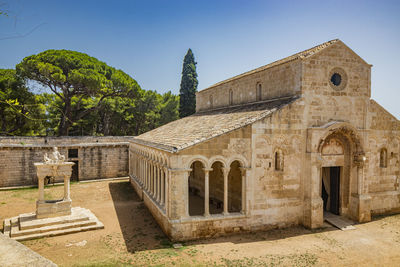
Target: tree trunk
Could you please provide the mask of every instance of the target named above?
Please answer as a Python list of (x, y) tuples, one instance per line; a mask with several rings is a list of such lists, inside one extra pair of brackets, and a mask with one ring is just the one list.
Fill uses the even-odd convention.
[(1, 119), (0, 119), (2, 123), (1, 130), (3, 135), (4, 134), (5, 136), (6, 128), (7, 124), (6, 119), (5, 109), (3, 108), (1, 108), (0, 113), (0, 115)]
[(62, 115), (61, 113), (61, 118), (58, 131), (58, 136), (68, 136), (70, 126), (72, 125), (71, 121), (69, 119), (71, 116), (71, 99), (69, 98), (65, 98), (65, 100)]

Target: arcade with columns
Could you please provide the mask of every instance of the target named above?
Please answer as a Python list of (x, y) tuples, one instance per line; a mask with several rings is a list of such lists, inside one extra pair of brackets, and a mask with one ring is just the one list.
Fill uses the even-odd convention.
[[(207, 158), (200, 155), (176, 155), (159, 150), (143, 146), (139, 144), (131, 143), (130, 150), (130, 174), (131, 182), (139, 196), (144, 202), (166, 233), (170, 233), (173, 240), (178, 234), (170, 232), (183, 227), (197, 228), (195, 225), (210, 222), (219, 222), (224, 221), (236, 224), (232, 219), (246, 218), (246, 179), (247, 169), (246, 160), (238, 157), (229, 159), (220, 156)], [(177, 231), (181, 239), (188, 239), (190, 235), (181, 229)], [(173, 166), (178, 162), (184, 163), (179, 165)]]

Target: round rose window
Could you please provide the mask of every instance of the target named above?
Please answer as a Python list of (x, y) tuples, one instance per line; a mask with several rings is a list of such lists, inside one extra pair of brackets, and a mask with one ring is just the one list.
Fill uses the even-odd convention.
[(330, 78), (329, 83), (332, 89), (339, 91), (344, 90), (347, 84), (347, 75), (345, 71), (341, 68), (333, 68), (330, 72), (328, 77)]

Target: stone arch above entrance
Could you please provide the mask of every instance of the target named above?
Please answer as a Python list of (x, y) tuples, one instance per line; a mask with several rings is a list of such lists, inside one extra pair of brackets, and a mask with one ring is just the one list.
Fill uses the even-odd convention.
[(322, 147), (321, 152), (322, 155), (343, 155), (344, 153), (344, 149), (343, 145), (338, 139), (334, 138), (330, 138), (330, 139), (325, 141)]
[[(364, 154), (363, 141), (360, 135), (358, 130), (350, 124), (345, 122), (332, 122), (320, 128), (316, 128), (322, 133), (320, 136), (318, 144), (318, 152), (323, 153), (323, 149), (327, 144), (330, 139), (336, 139), (343, 147), (343, 139), (348, 140), (352, 153), (359, 154)], [(331, 146), (335, 145), (337, 149), (338, 145), (333, 143)]]

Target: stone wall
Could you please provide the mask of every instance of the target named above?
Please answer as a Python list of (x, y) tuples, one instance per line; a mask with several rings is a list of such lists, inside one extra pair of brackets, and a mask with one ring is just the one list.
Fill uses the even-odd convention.
[[(304, 97), (304, 110), (302, 115), (304, 119), (304, 128), (319, 127), (335, 121), (349, 123), (359, 133), (360, 145), (366, 157), (363, 170), (363, 179), (361, 188), (357, 190), (358, 185), (356, 175), (349, 173), (354, 177), (347, 181), (343, 199), (346, 207), (349, 203), (352, 193), (359, 191), (371, 200), (368, 205), (372, 214), (380, 214), (400, 211), (400, 192), (399, 188), (400, 170), (400, 124), (398, 120), (373, 100), (371, 98), (371, 66), (362, 59), (349, 48), (341, 42), (338, 42), (311, 57), (303, 61), (302, 93)], [(337, 88), (330, 83), (330, 77), (334, 71), (340, 72), (342, 76), (342, 84), (346, 83), (344, 88)], [(387, 167), (380, 167), (380, 151), (383, 148), (387, 149)], [(349, 168), (355, 163), (351, 161)]]
[[(366, 173), (366, 186), (372, 198), (371, 209), (372, 214), (383, 214), (387, 213), (400, 212), (400, 134), (399, 136), (400, 129), (398, 120), (380, 106), (380, 105), (371, 99), (369, 107), (368, 120), (367, 120), (369, 131), (367, 144), (369, 152)], [(381, 166), (380, 153), (381, 149), (386, 149), (386, 166)]]
[[(72, 180), (83, 180), (109, 178), (128, 176), (129, 163), (128, 160), (129, 156), (128, 151), (129, 147), (129, 143), (120, 141), (127, 140), (127, 137), (117, 138), (112, 142), (112, 137), (64, 137), (56, 138), (8, 137), (0, 138), (0, 187), (27, 185), (34, 185), (37, 183), (36, 170), (33, 163), (38, 162), (43, 162), (43, 157), (45, 153), (52, 153), (52, 146), (58, 146), (60, 154), (65, 155), (66, 159), (75, 163)], [(71, 152), (78, 153), (74, 156)]]
[[(298, 99), (295, 103), (291, 104), (276, 112), (270, 117), (257, 122), (252, 125), (253, 155), (252, 167), (253, 181), (252, 212), (254, 227), (268, 226), (272, 227), (283, 226), (302, 223), (303, 214), (303, 191), (302, 184), (306, 133), (303, 127), (304, 119), (301, 115), (303, 112), (302, 99)], [(282, 159), (281, 169), (276, 169), (275, 158), (275, 152), (280, 152)]]
[[(233, 78), (226, 82), (224, 82), (201, 91), (196, 94), (196, 110), (198, 111), (247, 103), (293, 95), (299, 94), (301, 89), (301, 62), (298, 60), (274, 66), (270, 68), (252, 73), (253, 74), (246, 75), (238, 79)], [(261, 84), (261, 95), (259, 99), (257, 99), (257, 86)], [(230, 90), (232, 90), (233, 101), (230, 104)], [(212, 106), (210, 102), (210, 96), (212, 96)]]
[[(337, 42), (309, 58), (303, 61), (302, 92), (307, 109), (304, 114), (305, 123), (305, 127), (312, 127), (324, 125), (330, 121), (345, 121), (350, 123), (355, 127), (361, 129), (366, 129), (366, 120), (367, 110), (371, 94), (371, 65), (368, 64), (341, 42)], [(331, 84), (331, 76), (337, 69), (341, 74), (342, 78), (341, 87), (336, 87)]]
[(134, 137), (130, 136), (69, 136), (55, 137), (51, 136), (45, 137), (34, 137), (14, 136), (6, 137), (0, 136), (0, 145), (14, 144), (25, 145), (49, 145), (53, 146), (62, 145), (85, 144), (90, 143), (109, 143), (124, 142), (128, 142)]

